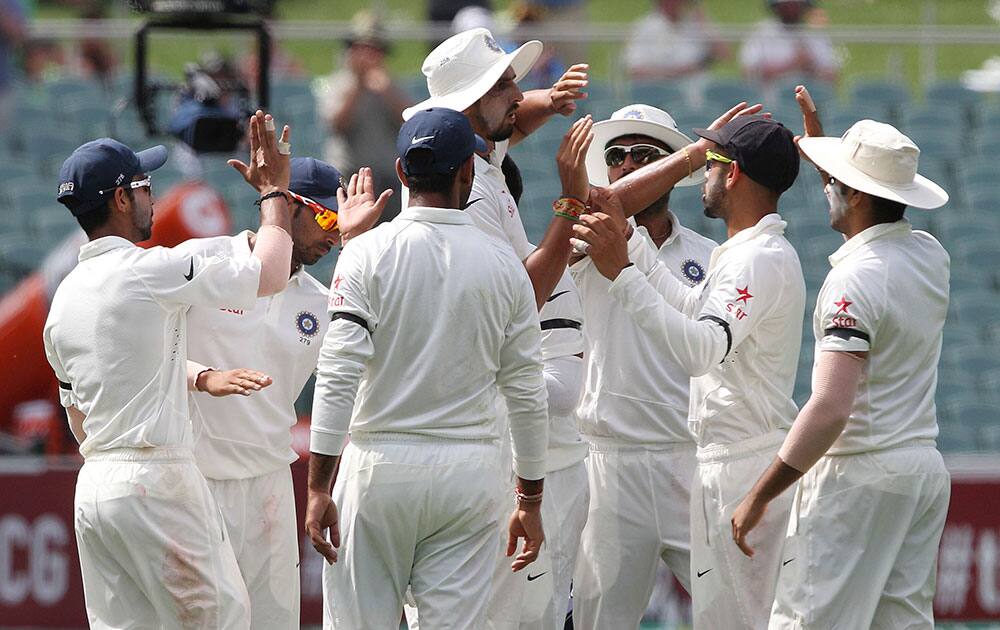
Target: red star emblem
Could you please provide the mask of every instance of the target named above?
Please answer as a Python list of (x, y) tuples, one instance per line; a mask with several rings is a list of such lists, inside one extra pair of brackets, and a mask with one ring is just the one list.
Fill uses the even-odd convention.
[(340, 275), (336, 276), (333, 282), (333, 285), (334, 289), (339, 289), (339, 285), (341, 284), (342, 278)]
[(735, 302), (742, 302), (747, 305), (749, 299), (753, 297), (749, 292), (749, 287), (747, 286), (742, 289), (737, 288), (738, 297), (736, 298)]
[(837, 314), (848, 314), (848, 308), (853, 302), (847, 300), (846, 296), (842, 296), (841, 300), (833, 303), (838, 307)]

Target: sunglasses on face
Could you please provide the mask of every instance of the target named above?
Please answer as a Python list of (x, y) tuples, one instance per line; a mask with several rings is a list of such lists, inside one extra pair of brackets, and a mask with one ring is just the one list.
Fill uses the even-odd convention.
[(670, 154), (670, 152), (654, 145), (644, 144), (634, 144), (629, 146), (617, 145), (613, 145), (606, 148), (604, 152), (604, 158), (607, 166), (621, 166), (625, 160), (626, 154), (630, 154), (634, 163), (641, 164), (648, 164), (657, 160)]
[(334, 232), (338, 227), (337, 218), (337, 213), (308, 198), (289, 191), (291, 197), (314, 212), (314, 218), (317, 224), (326, 232)]
[(144, 179), (130, 182), (122, 185), (99, 191), (99, 194), (103, 196), (117, 189), (117, 188), (127, 186), (131, 189), (147, 188), (151, 195), (151, 176), (147, 175)]
[(706, 165), (705, 163), (706, 173), (710, 171), (712, 162), (718, 162), (724, 164), (729, 164), (736, 161), (732, 159), (717, 153), (711, 150), (706, 150)]

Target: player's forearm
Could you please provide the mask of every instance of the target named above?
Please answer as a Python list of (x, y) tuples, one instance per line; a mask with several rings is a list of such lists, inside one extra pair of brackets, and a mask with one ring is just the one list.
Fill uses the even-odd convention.
[(623, 177), (610, 185), (609, 189), (620, 201), (626, 217), (632, 216), (645, 209), (668, 192), (680, 181), (696, 170), (705, 167), (705, 152), (708, 147), (708, 141), (701, 139), (670, 155)]
[(799, 479), (803, 473), (785, 463), (779, 456), (775, 458), (769, 467), (765, 471), (748, 494), (747, 499), (760, 506), (764, 506), (783, 492)]
[(511, 139), (511, 146), (515, 145), (542, 126), (556, 113), (552, 108), (552, 101), (549, 89), (538, 89), (525, 92), (516, 114), (515, 132)]
[(624, 269), (610, 286), (609, 293), (618, 301), (639, 327), (643, 329), (668, 357), (678, 364), (691, 376), (703, 375), (724, 359), (730, 349), (725, 327), (713, 320), (692, 320), (667, 303), (649, 283), (644, 275), (633, 265)]
[(309, 460), (307, 488), (311, 492), (317, 492), (329, 494), (335, 481), (338, 468), (339, 456), (333, 456), (316, 453), (311, 453)]
[[(273, 295), (284, 289), (287, 284), (291, 262), (292, 246), (290, 216), (287, 200), (284, 195), (277, 195), (261, 202), (260, 227), (256, 236), (252, 254), (262, 262), (258, 292), (259, 297)], [(267, 189), (261, 191), (262, 196), (275, 192), (287, 192)]]
[(573, 236), (572, 227), (575, 222), (556, 215), (551, 222), (539, 246), (523, 261), (532, 285), (537, 309), (540, 310), (552, 293), (566, 269), (572, 249), (569, 239)]

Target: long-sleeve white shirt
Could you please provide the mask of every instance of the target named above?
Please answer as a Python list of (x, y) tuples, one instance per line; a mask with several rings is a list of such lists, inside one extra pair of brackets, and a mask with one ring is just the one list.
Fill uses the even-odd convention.
[(767, 214), (754, 226), (741, 231), (713, 251), (706, 281), (694, 290), (678, 282), (655, 258), (655, 250), (642, 238), (630, 238), (630, 255), (635, 265), (624, 269), (611, 285), (610, 293), (618, 299), (640, 327), (648, 332), (669, 360), (676, 361), (692, 374), (689, 422), (699, 447), (732, 444), (790, 426), (798, 411), (791, 398), (798, 363), (805, 296), (805, 286), (797, 253), (783, 235), (785, 224), (777, 214)]
[(544, 477), (548, 424), (545, 386), (542, 373), (539, 320), (529, 277), (509, 245), (481, 232), (464, 211), (410, 206), (394, 220), (356, 238), (342, 251), (334, 275), (328, 307), (332, 320), (321, 350), (313, 409), (311, 451), (322, 454), (340, 455), (347, 435), (377, 432), (407, 433), (446, 439), (500, 439), (500, 425), (496, 415), (498, 395), (503, 395), (508, 412), (515, 473), (525, 480)]

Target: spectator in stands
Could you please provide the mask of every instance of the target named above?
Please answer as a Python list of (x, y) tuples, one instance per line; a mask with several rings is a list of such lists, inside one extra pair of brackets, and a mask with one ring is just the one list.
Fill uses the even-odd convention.
[(386, 209), (386, 219), (399, 212), (399, 182), (393, 169), (397, 155), (395, 147), (396, 137), (402, 122), (402, 111), (412, 103), (406, 94), (393, 82), (386, 65), (387, 42), (383, 38), (378, 23), (370, 13), (362, 12), (354, 17), (354, 32), (347, 44), (344, 67), (332, 74), (319, 95), (318, 111), (330, 135), (325, 153), (326, 161), (340, 165), (348, 172), (356, 171), (365, 165), (373, 169), (376, 188), (380, 190), (391, 188), (395, 192)]
[(4, 130), (8, 125), (11, 112), (13, 108), (13, 53), (20, 48), (26, 38), (27, 32), (25, 12), (20, 0), (0, 0), (0, 131)]
[(766, 88), (782, 77), (808, 77), (831, 83), (837, 79), (840, 63), (830, 38), (810, 26), (818, 26), (823, 20), (824, 14), (813, 9), (813, 0), (767, 0), (776, 19), (768, 19), (760, 23), (741, 48), (740, 59), (744, 74), (747, 78), (760, 81)]
[(632, 81), (649, 81), (680, 80), (685, 83), (689, 104), (696, 106), (700, 105), (708, 68), (712, 62), (730, 56), (729, 47), (718, 36), (697, 0), (655, 0), (651, 11), (634, 23), (626, 43), (624, 58), (627, 71)]
[[(561, 33), (578, 34), (587, 27), (588, 19), (586, 4), (585, 0), (523, 0), (522, 4), (533, 5), (541, 10), (540, 16), (536, 21), (541, 25), (553, 27)], [(581, 39), (574, 39), (570, 41), (552, 41), (546, 43), (546, 49), (553, 53), (556, 57), (568, 61), (567, 65), (581, 62), (587, 58), (586, 42)]]
[[(99, 81), (103, 87), (110, 88), (114, 80), (118, 65), (118, 58), (109, 40), (102, 38), (86, 38), (80, 41), (80, 59), (83, 72), (86, 76), (91, 77)], [(107, 18), (107, 10), (101, 5), (95, 5), (84, 12), (81, 17), (85, 20), (98, 20)]]

